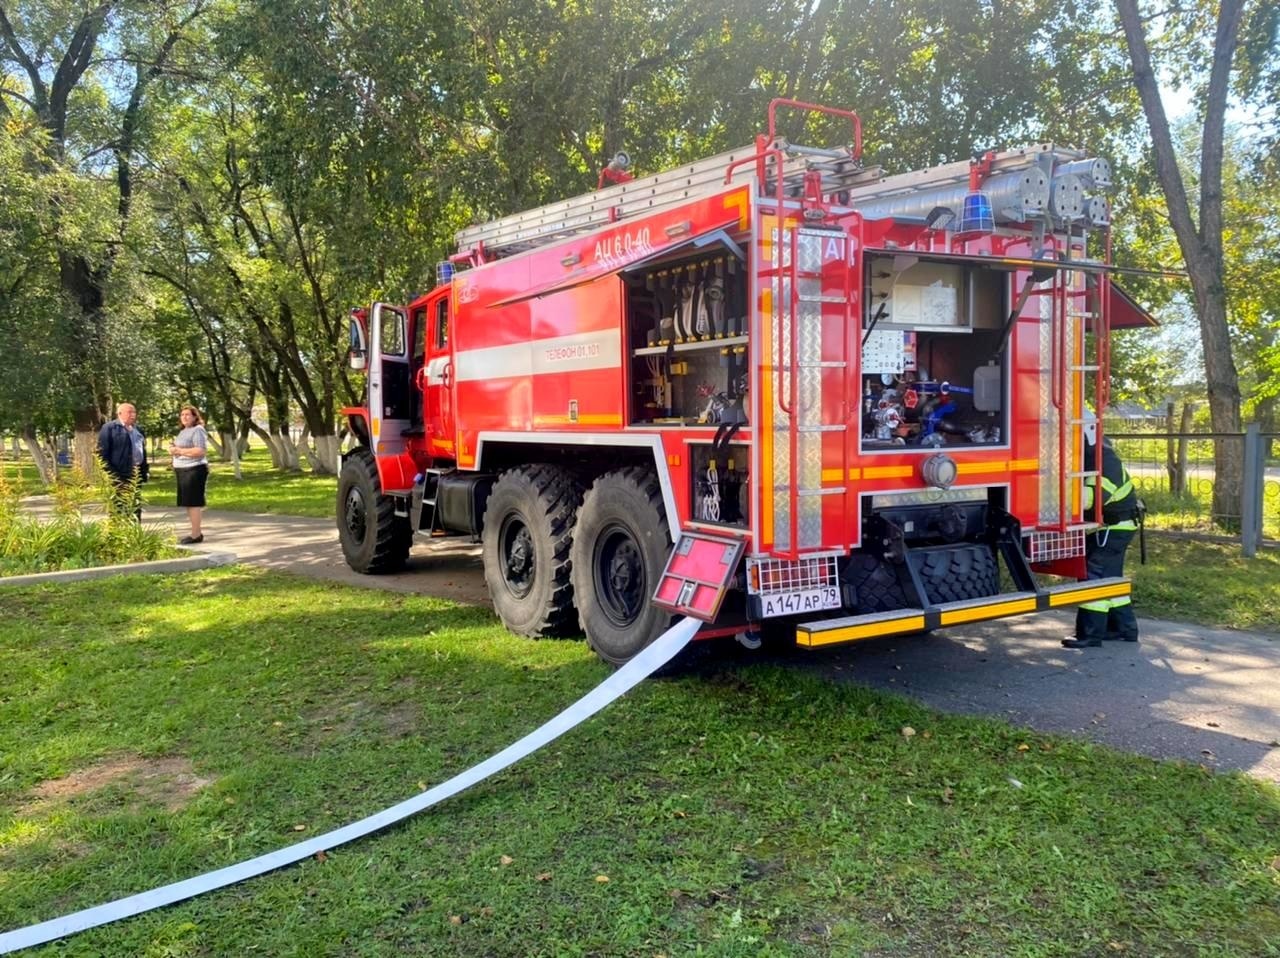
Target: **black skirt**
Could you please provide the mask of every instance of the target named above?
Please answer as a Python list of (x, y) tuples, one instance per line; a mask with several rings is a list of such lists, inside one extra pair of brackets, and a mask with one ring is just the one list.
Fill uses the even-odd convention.
[(194, 467), (174, 468), (177, 487), (177, 506), (182, 507), (202, 507), (206, 505), (205, 492), (209, 470), (208, 464), (201, 464)]

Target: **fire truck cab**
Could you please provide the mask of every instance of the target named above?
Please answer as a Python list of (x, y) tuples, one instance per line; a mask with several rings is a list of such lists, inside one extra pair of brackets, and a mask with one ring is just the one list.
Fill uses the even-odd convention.
[[(1082, 582), (1085, 532), (1097, 519), (1080, 509), (1086, 397), (1101, 411), (1107, 400), (1108, 333), (1115, 295), (1108, 270), (1107, 163), (1046, 144), (892, 177), (861, 162), (861, 124), (852, 112), (781, 100), (770, 107), (767, 130), (751, 146), (642, 179), (615, 170), (597, 192), (465, 229), (436, 289), (403, 306), (379, 303), (351, 314), (351, 363), (367, 371), (367, 404), (344, 411), (360, 443), (343, 458), (336, 511), (344, 555), (353, 569), (376, 574), (401, 567), (415, 535), (479, 537), (493, 607), (510, 631), (529, 636), (578, 633), (609, 663), (625, 663), (682, 613), (705, 620), (702, 637), (736, 634), (751, 646), (763, 623), (779, 623), (802, 646), (815, 647), (1066, 606), (1129, 592), (1127, 579)], [(779, 112), (825, 115), (844, 126), (849, 139), (830, 147), (797, 146), (778, 132)], [(1035, 571), (1066, 577), (1048, 585)]]

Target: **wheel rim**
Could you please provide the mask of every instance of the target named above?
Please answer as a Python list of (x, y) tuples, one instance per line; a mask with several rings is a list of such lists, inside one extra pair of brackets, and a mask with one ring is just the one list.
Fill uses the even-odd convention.
[(525, 598), (533, 589), (536, 571), (533, 536), (527, 525), (517, 513), (503, 519), (500, 535), (501, 561), (504, 581), (508, 590), (518, 598)]
[(366, 534), (367, 526), (367, 510), (363, 495), (358, 488), (354, 487), (348, 491), (345, 502), (344, 519), (346, 528), (352, 540), (357, 543), (363, 542)]
[(596, 594), (602, 610), (611, 623), (619, 627), (626, 627), (635, 622), (643, 609), (647, 595), (646, 578), (642, 552), (638, 542), (627, 528), (616, 524), (609, 527), (597, 540), (593, 565)]

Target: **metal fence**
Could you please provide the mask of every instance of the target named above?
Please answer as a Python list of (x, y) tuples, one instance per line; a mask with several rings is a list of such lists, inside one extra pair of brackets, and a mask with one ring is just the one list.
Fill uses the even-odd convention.
[[(1148, 508), (1147, 528), (1214, 540), (1239, 541), (1246, 556), (1256, 555), (1258, 548), (1280, 548), (1280, 433), (1262, 433), (1256, 424), (1237, 434), (1151, 431), (1128, 431), (1123, 424), (1104, 423), (1105, 433), (1123, 459)], [(1236, 447), (1223, 453), (1237, 455), (1244, 464), (1238, 495), (1226, 497), (1227, 506), (1216, 506), (1214, 494), (1216, 483), (1215, 454), (1223, 443)]]

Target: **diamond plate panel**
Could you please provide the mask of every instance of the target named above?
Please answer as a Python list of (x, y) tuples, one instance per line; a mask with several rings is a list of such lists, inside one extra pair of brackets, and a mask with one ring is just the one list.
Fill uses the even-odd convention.
[(802, 366), (798, 371), (799, 378), (798, 387), (798, 407), (797, 420), (801, 426), (821, 425), (822, 369), (816, 366)]
[(821, 488), (822, 458), (822, 442), (823, 434), (819, 432), (806, 432), (800, 434), (798, 443), (800, 460), (799, 488), (803, 490), (816, 490)]
[(824, 235), (809, 233), (801, 231), (797, 244), (798, 248), (799, 270), (803, 272), (817, 272), (821, 270), (822, 264), (822, 252)]
[(781, 550), (790, 549), (790, 501), (785, 489), (775, 490), (774, 497), (774, 548)]
[(814, 496), (801, 498), (800, 503), (800, 512), (798, 524), (798, 534), (801, 548), (815, 548), (821, 545), (821, 498)]
[(781, 360), (784, 355), (784, 348), (789, 351), (790, 347), (791, 325), (791, 313), (789, 307), (789, 300), (791, 292), (791, 281), (787, 278), (776, 280), (774, 286), (774, 308), (777, 321), (773, 324), (778, 333), (773, 337), (771, 347), (773, 364), (777, 366), (781, 364)]
[(799, 342), (798, 346), (799, 360), (803, 363), (815, 363), (822, 360), (822, 303), (814, 301), (800, 303), (798, 308), (799, 328)]
[(791, 479), (790, 472), (791, 458), (789, 424), (790, 419), (784, 413), (775, 419), (774, 440), (774, 459), (772, 477), (772, 485), (774, 504), (774, 537), (775, 547), (782, 549), (790, 548), (790, 532), (791, 502), (790, 493)]
[(1052, 313), (1054, 298), (1050, 296), (1039, 296), (1041, 322), (1039, 326), (1040, 406), (1042, 413), (1040, 425), (1040, 501), (1039, 520), (1044, 523), (1056, 522), (1059, 516), (1058, 451), (1058, 414), (1052, 403), (1052, 338), (1053, 332)]
[(791, 264), (791, 230), (783, 230), (780, 238), (778, 229), (775, 227), (772, 231), (771, 235), (773, 242), (771, 256), (771, 264), (775, 267), (780, 265), (787, 266)]

